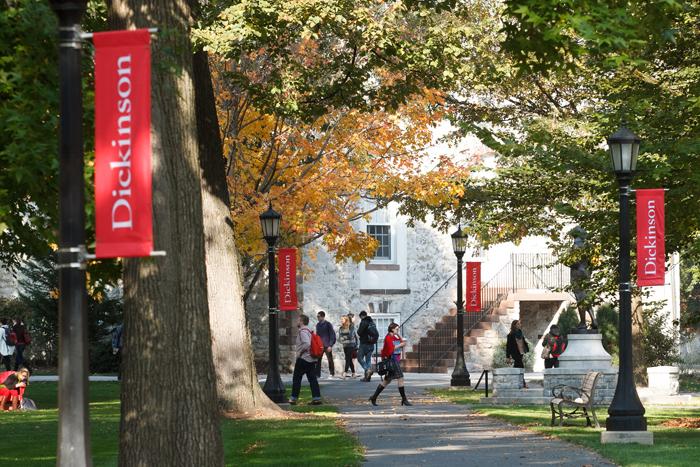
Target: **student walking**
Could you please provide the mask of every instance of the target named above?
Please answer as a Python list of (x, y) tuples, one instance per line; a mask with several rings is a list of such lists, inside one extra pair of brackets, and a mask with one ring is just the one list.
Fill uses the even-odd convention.
[[(322, 339), (324, 346), (324, 353), (328, 361), (329, 373), (329, 378), (334, 377), (334, 364), (332, 351), (332, 347), (336, 342), (336, 335), (332, 324), (325, 319), (326, 315), (324, 311), (320, 310), (317, 314), (318, 323), (316, 325), (316, 334)], [(321, 366), (323, 358), (322, 357), (317, 360), (316, 373), (317, 377), (321, 377)]]
[(293, 405), (297, 403), (301, 387), (302, 376), (306, 375), (308, 381), (312, 392), (312, 405), (317, 405), (321, 404), (321, 395), (315, 369), (317, 359), (311, 356), (311, 347), (312, 331), (308, 327), (309, 321), (309, 317), (303, 314), (298, 317), (297, 326), (299, 330), (296, 340), (296, 360), (293, 375), (292, 391), (289, 403)]
[(3, 363), (7, 372), (12, 370), (12, 357), (15, 351), (16, 339), (16, 335), (8, 324), (8, 318), (0, 318), (0, 355)]
[[(524, 368), (523, 358), (525, 353), (529, 352), (529, 347), (521, 329), (521, 324), (519, 320), (514, 320), (511, 325), (511, 332), (507, 335), (506, 352), (506, 356), (508, 363), (513, 362), (513, 368)], [(527, 385), (523, 378), (523, 387), (527, 389)]]
[(543, 350), (541, 356), (544, 360), (544, 365), (546, 369), (559, 367), (559, 362), (558, 357), (564, 352), (566, 345), (562, 336), (559, 326), (554, 323), (550, 328), (549, 332), (543, 337)]
[(347, 374), (350, 370), (352, 379), (356, 377), (355, 368), (353, 360), (353, 355), (357, 349), (357, 337), (354, 328), (351, 324), (349, 316), (341, 316), (341, 325), (338, 332), (338, 340), (343, 348), (345, 360), (345, 364), (343, 378), (347, 377)]
[(374, 393), (369, 399), (373, 406), (377, 406), (377, 399), (380, 393), (390, 384), (393, 379), (397, 380), (399, 392), (402, 398), (401, 405), (411, 406), (412, 405), (408, 400), (405, 393), (404, 384), (404, 376), (400, 366), (400, 361), (402, 348), (406, 346), (406, 341), (397, 334), (398, 324), (392, 322), (388, 328), (388, 332), (384, 340), (384, 344), (381, 353), (382, 359), (388, 363), (388, 370), (383, 380), (378, 386)]
[(12, 329), (14, 332), (16, 337), (14, 370), (17, 371), (24, 366), (24, 353), (26, 346), (30, 344), (31, 338), (21, 317), (17, 317), (13, 319), (13, 325)]
[(364, 377), (361, 381), (369, 382), (372, 374), (371, 363), (371, 357), (378, 339), (379, 335), (376, 325), (372, 318), (364, 310), (359, 313), (361, 320), (357, 333), (359, 338), (358, 360), (364, 371)]

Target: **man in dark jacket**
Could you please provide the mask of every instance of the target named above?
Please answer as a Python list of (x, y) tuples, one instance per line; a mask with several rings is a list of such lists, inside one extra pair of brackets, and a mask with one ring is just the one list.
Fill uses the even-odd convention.
[(358, 354), (358, 360), (364, 371), (364, 377), (361, 381), (369, 382), (372, 374), (371, 365), (371, 357), (378, 338), (378, 332), (375, 324), (372, 318), (368, 315), (366, 311), (361, 311), (359, 314), (361, 321), (357, 332), (360, 342)]
[[(332, 351), (332, 347), (336, 342), (336, 335), (332, 324), (325, 319), (325, 312), (320, 310), (317, 314), (318, 322), (316, 325), (316, 334), (322, 339), (324, 346), (324, 352), (327, 358), (329, 368), (330, 378), (334, 377), (334, 364)], [(321, 371), (322, 357), (318, 359), (316, 370), (317, 377), (321, 377)]]

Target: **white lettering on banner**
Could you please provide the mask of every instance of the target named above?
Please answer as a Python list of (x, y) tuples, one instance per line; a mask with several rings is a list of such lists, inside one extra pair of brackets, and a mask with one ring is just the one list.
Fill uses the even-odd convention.
[(117, 84), (117, 92), (120, 98), (117, 102), (117, 109), (119, 113), (117, 124), (118, 139), (112, 141), (112, 147), (115, 147), (118, 160), (110, 162), (110, 170), (117, 170), (117, 180), (121, 189), (117, 190), (112, 190), (111, 194), (115, 199), (111, 210), (112, 230), (123, 229), (133, 229), (132, 207), (130, 203), (132, 178), (131, 173), (131, 148), (132, 144), (131, 133), (132, 118), (131, 114), (132, 104), (130, 99), (132, 90), (131, 71), (131, 54), (117, 58), (117, 72), (120, 77)]
[(644, 237), (645, 243), (642, 245), (646, 255), (643, 259), (644, 265), (644, 274), (655, 276), (657, 272), (657, 265), (656, 261), (657, 255), (657, 241), (656, 218), (656, 200), (649, 200), (647, 204), (647, 224), (648, 228), (645, 236)]
[(471, 270), (472, 277), (471, 280), (471, 288), (469, 292), (470, 296), (470, 306), (474, 308), (478, 306), (477, 299), (478, 299), (477, 292), (478, 288), (477, 279), (477, 268), (473, 267)]
[(290, 303), (292, 299), (291, 294), (291, 255), (286, 255), (284, 259), (285, 259), (285, 265), (283, 288), (284, 286), (284, 303)]

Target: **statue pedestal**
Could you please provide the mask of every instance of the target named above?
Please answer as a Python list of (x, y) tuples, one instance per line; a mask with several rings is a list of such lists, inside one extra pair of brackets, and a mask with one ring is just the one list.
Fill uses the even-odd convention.
[(587, 371), (597, 371), (602, 372), (597, 382), (594, 403), (598, 405), (609, 405), (613, 398), (617, 382), (618, 368), (611, 365), (611, 357), (602, 346), (602, 334), (568, 334), (568, 346), (565, 351), (559, 358), (559, 368), (545, 369), (543, 383), (545, 395), (550, 395), (553, 387), (561, 384), (580, 388)]
[(602, 334), (590, 334), (569, 334), (567, 347), (564, 352), (559, 358), (559, 367), (562, 368), (572, 369), (576, 368), (588, 370), (606, 370), (612, 368), (611, 361), (611, 357), (602, 346)]

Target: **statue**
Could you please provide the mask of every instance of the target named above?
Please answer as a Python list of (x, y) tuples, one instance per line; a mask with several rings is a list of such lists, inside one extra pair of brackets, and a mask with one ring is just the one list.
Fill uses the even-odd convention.
[[(586, 290), (589, 284), (591, 276), (589, 262), (586, 258), (581, 258), (576, 262), (570, 265), (570, 280), (573, 293), (576, 299), (580, 322), (573, 332), (583, 334), (590, 332), (597, 332), (598, 327), (590, 301), (590, 293)], [(574, 238), (573, 250), (583, 250), (586, 246), (586, 242), (587, 232), (578, 225), (568, 233)], [(591, 319), (591, 328), (589, 331), (586, 321), (587, 313)]]

